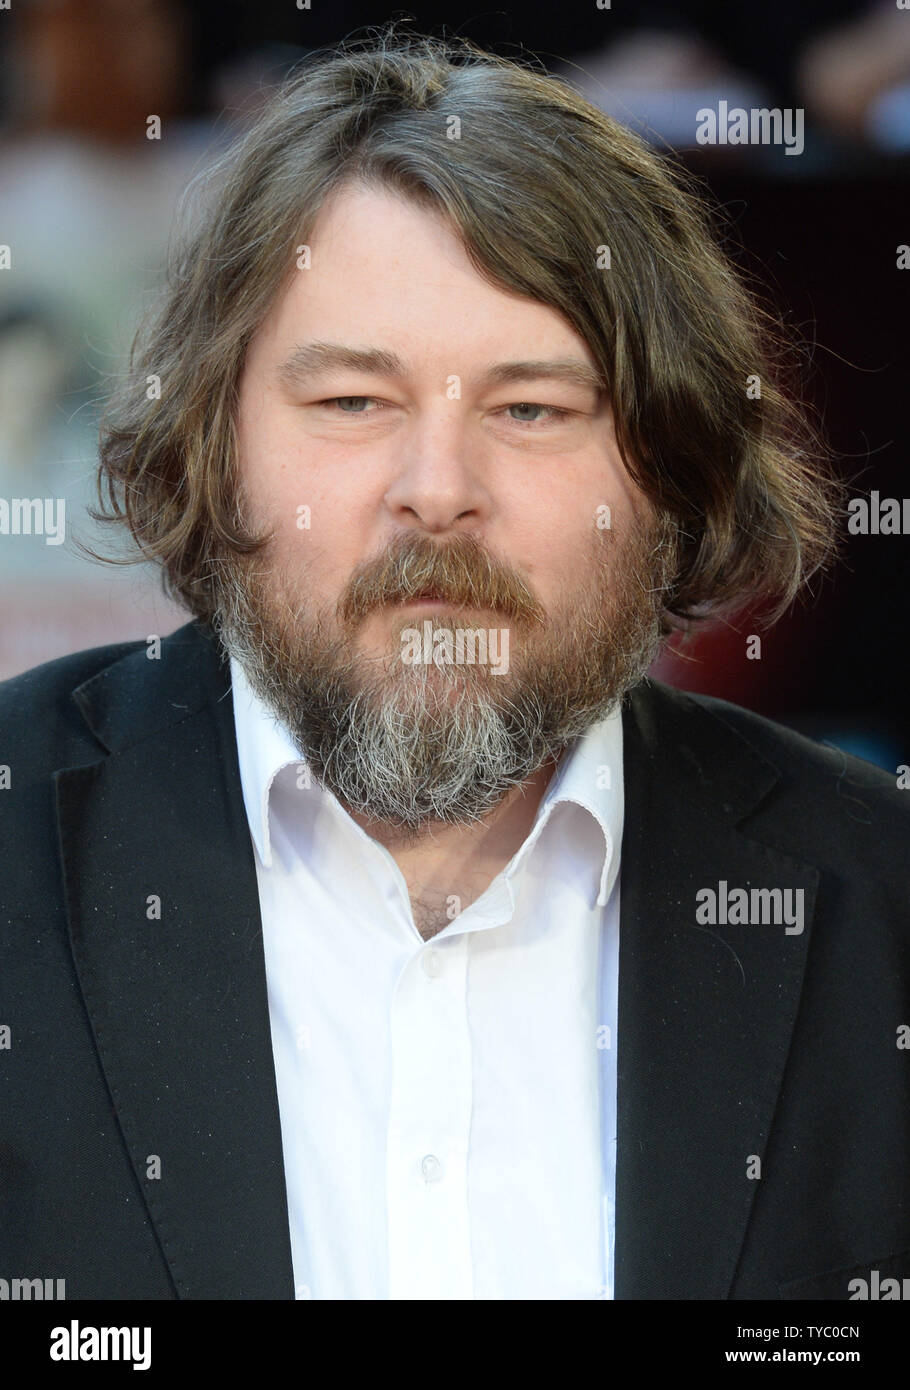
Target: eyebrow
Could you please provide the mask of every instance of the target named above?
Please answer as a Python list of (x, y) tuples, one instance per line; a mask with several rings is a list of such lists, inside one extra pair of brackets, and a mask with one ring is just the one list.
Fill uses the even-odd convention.
[[(394, 378), (407, 376), (407, 366), (397, 354), (381, 348), (360, 348), (338, 343), (315, 341), (296, 346), (288, 358), (277, 367), (274, 374), (280, 385), (290, 387), (337, 370), (351, 370)], [(600, 373), (584, 361), (573, 358), (509, 360), (492, 365), (479, 375), (477, 385), (496, 385), (533, 379), (563, 381), (602, 393), (607, 387)]]

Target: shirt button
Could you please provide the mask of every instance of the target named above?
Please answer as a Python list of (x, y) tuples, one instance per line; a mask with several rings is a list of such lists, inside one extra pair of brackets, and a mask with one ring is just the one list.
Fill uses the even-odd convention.
[(438, 1181), (444, 1176), (444, 1168), (442, 1163), (436, 1156), (431, 1154), (424, 1157), (421, 1163), (421, 1173), (427, 1183)]
[(437, 949), (430, 949), (424, 951), (421, 957), (421, 965), (425, 974), (431, 978), (435, 978), (441, 975), (444, 965), (442, 953)]

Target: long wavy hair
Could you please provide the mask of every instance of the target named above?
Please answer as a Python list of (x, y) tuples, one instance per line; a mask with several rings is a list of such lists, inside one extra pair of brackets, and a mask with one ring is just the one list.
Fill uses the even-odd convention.
[[(120, 556), (90, 555), (117, 564), (150, 558), (161, 566), (165, 592), (207, 622), (217, 609), (217, 569), (259, 549), (268, 540), (248, 530), (239, 503), (235, 416), (238, 383), (248, 344), (286, 284), (326, 195), (349, 179), (388, 187), (450, 218), (474, 267), (493, 284), (559, 310), (585, 340), (603, 373), (624, 465), (658, 510), (677, 524), (677, 565), (663, 607), (663, 631), (752, 602), (773, 622), (833, 555), (840, 493), (810, 408), (790, 385), (803, 352), (725, 254), (723, 227), (695, 178), (530, 60), (499, 58), (468, 41), (398, 33), (389, 25), (304, 59), (275, 91), (250, 128), (211, 166), (208, 205), (174, 256), (162, 296), (136, 334), (129, 361), (102, 419), (95, 519), (127, 527), (137, 549)], [(149, 399), (147, 379), (160, 379), (160, 397)]]

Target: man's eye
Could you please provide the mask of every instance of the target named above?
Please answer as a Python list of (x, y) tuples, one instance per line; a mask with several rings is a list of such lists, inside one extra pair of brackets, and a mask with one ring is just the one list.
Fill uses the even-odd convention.
[[(375, 398), (355, 396), (344, 396), (346, 397), (330, 398), (318, 402), (319, 405), (329, 407), (338, 405), (343, 407), (350, 403), (362, 403), (370, 401), (375, 401)], [(360, 415), (377, 413), (374, 411), (367, 411), (360, 409), (356, 409), (350, 410), (346, 408), (342, 408), (338, 413)]]
[[(538, 403), (522, 402), (504, 408), (508, 411), (516, 410), (521, 411), (543, 411), (548, 412), (548, 419), (554, 422), (569, 416), (572, 412), (566, 409), (543, 405)], [(536, 424), (537, 420), (523, 420), (513, 418), (514, 423), (532, 425)]]
[[(320, 400), (318, 404), (331, 410), (336, 413), (363, 417), (381, 413), (384, 408), (375, 398), (358, 396), (344, 396)], [(571, 410), (530, 402), (521, 402), (504, 407), (503, 412), (519, 411), (524, 412), (546, 412), (543, 420), (539, 414), (532, 419), (509, 416), (511, 422), (522, 426), (531, 427), (552, 422), (557, 423), (573, 414)], [(371, 401), (376, 408), (369, 410), (363, 408)]]

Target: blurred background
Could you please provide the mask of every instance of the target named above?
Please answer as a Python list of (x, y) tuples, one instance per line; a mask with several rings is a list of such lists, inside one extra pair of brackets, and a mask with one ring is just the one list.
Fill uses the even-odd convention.
[[(418, 31), (466, 37), (507, 57), (529, 52), (659, 149), (676, 152), (731, 221), (727, 250), (806, 345), (804, 391), (817, 410), (850, 496), (908, 496), (908, 308), (910, 304), (910, 0), (765, 0), (761, 5), (733, 0), (568, 0), (489, 9), (452, 2), (398, 8), (320, 0), (18, 0), (0, 15), (0, 498), (65, 499), (66, 541), (55, 545), (43, 534), (0, 534), (0, 680), (70, 650), (173, 631), (189, 617), (163, 598), (155, 569), (93, 565), (71, 548), (72, 535), (109, 550), (113, 536), (89, 520), (104, 383), (122, 369), (140, 312), (161, 281), (180, 197), (298, 59), (367, 26), (398, 16)], [(850, 535), (833, 577), (815, 582), (812, 595), (763, 637), (760, 661), (746, 655), (756, 616), (745, 612), (662, 657), (653, 674), (673, 684), (733, 700), (894, 771), (910, 758), (910, 703), (904, 696), (900, 646), (910, 627), (907, 535)], [(781, 108), (805, 113), (801, 153), (788, 156), (785, 144), (699, 144), (697, 111), (725, 100), (729, 108)], [(150, 114), (161, 118), (162, 139), (145, 137)]]

